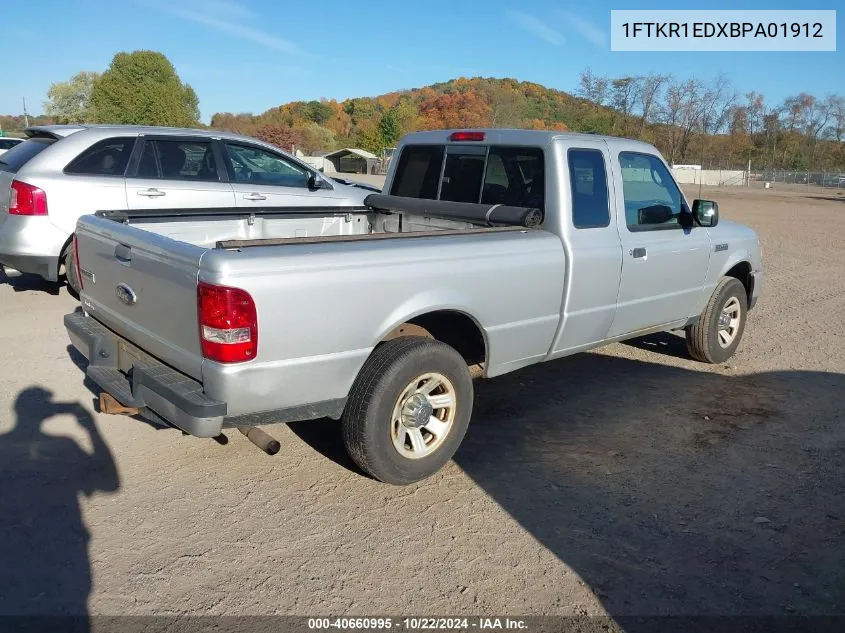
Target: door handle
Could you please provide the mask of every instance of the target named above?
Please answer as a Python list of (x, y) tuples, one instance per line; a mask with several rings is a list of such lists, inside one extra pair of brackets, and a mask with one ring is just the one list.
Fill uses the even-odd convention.
[(123, 263), (127, 263), (131, 261), (131, 247), (123, 244), (118, 244), (115, 248), (114, 255), (117, 260)]
[(143, 190), (137, 190), (137, 195), (148, 197), (158, 197), (165, 196), (166, 192), (159, 190), (155, 188), (150, 188)]
[(246, 200), (255, 201), (266, 200), (267, 198), (266, 196), (259, 193), (250, 193), (248, 194), (244, 194), (243, 198)]
[(645, 258), (647, 254), (646, 248), (642, 247), (631, 249), (630, 253), (633, 258)]

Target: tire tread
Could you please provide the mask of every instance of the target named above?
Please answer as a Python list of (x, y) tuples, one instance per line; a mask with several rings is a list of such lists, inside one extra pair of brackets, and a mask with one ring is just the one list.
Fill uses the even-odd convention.
[(417, 353), (421, 349), (446, 349), (451, 355), (456, 353), (451, 347), (439, 341), (421, 337), (401, 337), (379, 344), (374, 350), (361, 369), (350, 392), (342, 419), (342, 435), (344, 444), (349, 455), (358, 467), (370, 476), (382, 481), (387, 478), (394, 483), (402, 479), (401, 475), (394, 473), (386, 473), (382, 468), (374, 447), (370, 445), (366, 431), (368, 416), (368, 410), (372, 401), (380, 396), (378, 392), (383, 383), (383, 378), (389, 373), (391, 368), (408, 356)]
[(733, 277), (723, 277), (716, 286), (704, 310), (698, 323), (686, 328), (686, 337), (687, 349), (692, 358), (698, 361), (711, 364), (716, 364), (717, 360), (713, 356), (709, 343), (709, 334), (713, 319), (718, 319), (719, 315), (716, 312), (716, 307), (722, 300), (725, 289), (734, 284), (738, 284), (744, 291), (744, 287), (739, 280)]

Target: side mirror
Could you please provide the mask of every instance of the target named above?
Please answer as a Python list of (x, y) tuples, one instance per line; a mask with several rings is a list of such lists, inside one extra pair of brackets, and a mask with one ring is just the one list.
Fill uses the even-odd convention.
[(718, 205), (715, 201), (696, 199), (693, 203), (693, 209), (692, 207), (693, 216), (699, 225), (705, 227), (715, 227), (718, 223), (719, 216)]
[(663, 224), (672, 219), (673, 215), (671, 208), (663, 204), (658, 204), (642, 208), (638, 210), (638, 216), (639, 224)]
[(316, 190), (329, 188), (327, 182), (321, 177), (314, 173), (312, 173), (308, 179), (308, 188), (312, 190)]

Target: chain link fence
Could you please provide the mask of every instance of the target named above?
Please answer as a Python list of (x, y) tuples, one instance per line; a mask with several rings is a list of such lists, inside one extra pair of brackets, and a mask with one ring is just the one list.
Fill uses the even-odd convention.
[(788, 190), (815, 189), (828, 190), (832, 189), (845, 190), (845, 172), (811, 171), (770, 169), (757, 172), (752, 171), (749, 182), (752, 187), (760, 188)]

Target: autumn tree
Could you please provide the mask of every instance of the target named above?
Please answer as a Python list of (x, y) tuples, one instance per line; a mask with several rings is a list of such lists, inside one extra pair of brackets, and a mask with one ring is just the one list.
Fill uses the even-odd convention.
[(196, 126), (199, 120), (198, 97), (188, 84), (181, 82), (172, 64), (162, 53), (143, 50), (129, 53), (122, 52), (115, 55), (108, 69), (94, 82), (91, 94), (91, 102), (98, 122), (107, 123), (185, 127)]
[(467, 127), (484, 127), (490, 125), (491, 108), (485, 100), (475, 93), (467, 92), (452, 94), (441, 94), (421, 103), (419, 107), (421, 118), (422, 129), (447, 129)]
[(285, 151), (291, 153), (303, 144), (303, 138), (300, 132), (291, 128), (282, 126), (266, 125), (256, 131), (255, 136), (258, 139), (276, 146)]

